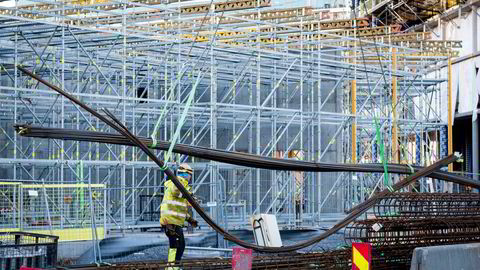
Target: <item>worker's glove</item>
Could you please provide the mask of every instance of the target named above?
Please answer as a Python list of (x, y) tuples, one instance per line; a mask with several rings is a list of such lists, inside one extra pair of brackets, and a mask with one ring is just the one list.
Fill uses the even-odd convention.
[(191, 224), (192, 226), (192, 227), (196, 228), (198, 226), (198, 222), (194, 219), (190, 217), (187, 219), (187, 222)]
[(165, 231), (167, 235), (172, 236), (177, 236), (177, 234), (175, 230), (175, 226), (171, 224), (167, 224), (166, 226), (165, 224)]

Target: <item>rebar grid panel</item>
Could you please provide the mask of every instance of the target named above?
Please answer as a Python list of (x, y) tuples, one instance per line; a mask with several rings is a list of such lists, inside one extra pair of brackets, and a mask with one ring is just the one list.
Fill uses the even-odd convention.
[[(105, 107), (114, 112), (136, 135), (149, 137), (155, 133), (157, 138), (168, 141), (172, 139), (188, 96), (196, 84), (194, 101), (189, 108), (178, 142), (283, 158), (287, 158), (290, 151), (302, 150), (305, 160), (342, 162), (347, 160), (350, 139), (346, 131), (351, 123), (349, 100), (342, 100), (350, 92), (343, 87), (353, 78), (357, 79), (357, 117), (359, 162), (378, 161), (372, 152), (375, 130), (372, 119), (377, 115), (382, 131), (389, 131), (390, 105), (389, 89), (392, 73), (398, 77), (399, 113), (397, 121), (400, 145), (408, 149), (410, 135), (422, 135), (423, 146), (436, 141), (423, 135), (435, 132), (446, 123), (439, 121), (441, 113), (439, 101), (440, 84), (445, 81), (446, 75), (428, 78), (423, 67), (434, 67), (456, 51), (453, 45), (435, 53), (423, 49), (429, 33), (397, 34), (398, 26), (368, 28), (363, 19), (322, 22), (309, 12), (309, 7), (282, 11), (275, 7), (236, 11), (212, 10), (208, 13), (181, 12), (184, 5), (148, 5), (141, 1), (87, 4), (50, 2), (41, 0), (34, 5), (49, 5), (48, 9), (14, 7), (1, 9), (5, 26), (0, 31), (1, 70), (0, 75), (1, 118), (0, 167), (8, 179), (64, 184), (70, 179), (81, 179), (86, 183), (107, 185), (107, 204), (103, 209), (108, 225), (123, 229), (141, 224), (145, 208), (139, 208), (140, 196), (160, 194), (163, 174), (142, 152), (130, 147), (95, 143), (23, 138), (16, 135), (11, 126), (28, 122), (36, 125), (84, 130), (111, 131), (104, 124), (19, 72), (14, 65), (20, 64), (58, 86), (67, 90), (95, 109)], [(304, 173), (301, 216), (295, 216), (294, 178), (290, 173), (242, 168), (174, 154), (172, 162), (189, 161), (195, 169), (194, 185), (205, 206), (216, 219), (232, 226), (249, 226), (247, 216), (260, 212), (286, 213), (280, 220), (282, 227), (313, 224), (322, 218), (321, 212), (339, 213), (367, 196), (378, 186), (380, 175), (359, 174), (357, 183), (345, 180), (347, 174), (327, 173)], [(397, 70), (391, 70), (391, 47), (397, 47)], [(420, 42), (420, 48), (408, 49), (400, 42)], [(421, 165), (429, 164), (429, 152), (422, 152)], [(83, 161), (83, 177), (79, 177), (77, 165)], [(295, 19), (285, 18), (289, 12), (295, 13)], [(387, 135), (384, 139), (387, 149), (391, 142)]]
[(467, 219), (463, 218), (427, 218), (423, 219), (397, 219), (393, 220), (387, 219), (376, 219), (357, 221), (348, 226), (345, 230), (345, 238), (346, 242), (368, 242), (374, 245), (407, 245), (426, 246), (452, 244), (475, 242), (480, 239), (480, 220), (477, 218), (471, 218)]
[(394, 193), (383, 198), (374, 206), (373, 211), (377, 218), (432, 218), (455, 217), (475, 217), (480, 215), (479, 194), (458, 193), (456, 194), (434, 193)]
[(57, 249), (58, 237), (49, 235), (20, 232), (0, 232), (0, 264), (3, 269), (17, 269), (22, 266), (35, 267), (56, 267)]

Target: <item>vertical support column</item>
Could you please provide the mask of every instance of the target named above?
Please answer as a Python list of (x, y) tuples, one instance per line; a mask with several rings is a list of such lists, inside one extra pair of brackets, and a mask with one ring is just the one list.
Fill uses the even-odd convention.
[[(474, 110), (472, 113), (472, 167), (473, 179), (478, 181), (480, 177), (479, 176), (480, 171), (479, 166), (480, 161), (479, 158), (479, 139), (478, 135), (480, 126), (478, 118), (478, 110)], [(478, 8), (474, 5), (472, 5), (472, 53), (476, 53), (478, 50), (478, 22), (477, 24), (478, 19), (477, 12)]]
[[(453, 133), (453, 115), (452, 109), (453, 111), (452, 104), (452, 62), (450, 57), (448, 60), (448, 90), (447, 94), (448, 102), (448, 155), (454, 154), (453, 153), (453, 137), (452, 139)], [(448, 169), (451, 173), (453, 170), (453, 165), (451, 162), (448, 166)]]
[[(321, 76), (321, 55), (322, 47), (320, 43), (320, 35), (318, 35), (318, 43), (319, 41), (318, 50), (318, 62), (317, 79), (318, 77), (317, 84), (317, 137), (317, 156), (316, 158), (317, 162), (321, 162), (320, 156), (321, 156), (322, 135), (321, 124), (321, 110), (322, 98), (321, 85), (322, 81)], [(317, 200), (316, 205), (318, 206), (317, 211), (317, 221), (320, 222), (321, 207), (320, 209), (322, 198), (322, 187), (321, 183), (322, 177), (320, 172), (316, 173), (317, 179), (316, 183), (317, 189)], [(320, 24), (318, 24), (318, 31), (320, 31)]]
[(474, 110), (472, 114), (472, 146), (471, 144), (472, 150), (472, 167), (473, 179), (478, 181), (479, 179), (479, 168), (480, 164), (479, 153), (479, 130), (480, 126), (478, 116), (478, 110)]
[[(422, 136), (419, 134), (423, 134), (422, 131), (418, 131), (420, 132), (416, 134), (415, 139), (415, 165), (419, 166), (422, 164), (421, 157), (422, 157), (421, 153), (422, 145)], [(423, 190), (423, 186), (420, 181), (418, 190), (421, 192), (425, 192), (424, 188)]]
[[(303, 89), (303, 33), (303, 15), (300, 19), (300, 27), (301, 31), (300, 38), (300, 79), (301, 77), (300, 84), (300, 139), (299, 152), (302, 156), (302, 160), (305, 155), (303, 151), (303, 129), (304, 125), (303, 120), (303, 99), (304, 101), (303, 94), (304, 96)], [(303, 178), (301, 181), (300, 194), (300, 198), (298, 204), (299, 204), (298, 211), (299, 211), (298, 216), (298, 226), (302, 223), (304, 201), (305, 193), (304, 195), (305, 183), (305, 176), (303, 171), (299, 177)], [(298, 153), (297, 156), (298, 158)]]
[(472, 5), (472, 53), (476, 53), (478, 50), (478, 23), (477, 25), (478, 17), (477, 12), (478, 8), (474, 5)]
[(357, 163), (357, 142), (356, 133), (357, 129), (356, 124), (356, 97), (357, 99), (356, 90), (356, 80), (352, 80), (351, 91), (351, 100), (352, 106), (351, 111), (353, 116), (352, 123), (352, 127), (351, 136), (352, 136), (351, 140), (351, 144), (352, 152), (351, 150), (352, 157), (351, 159), (352, 163)]
[[(256, 118), (256, 155), (260, 155), (261, 150), (260, 149), (260, 137), (261, 127), (260, 123), (261, 117), (260, 101), (261, 95), (261, 88), (260, 90), (261, 84), (260, 71), (261, 67), (260, 63), (261, 59), (260, 46), (260, 36), (258, 33), (256, 38), (257, 44), (257, 49), (256, 76)], [(261, 213), (261, 199), (260, 192), (261, 188), (260, 175), (260, 170), (256, 168), (256, 203), (258, 211), (257, 215)], [(257, 15), (260, 19), (260, 10), (257, 8)], [(260, 32), (259, 25), (257, 23), (257, 33)], [(259, 3), (257, 3), (257, 7), (259, 6)]]
[[(254, 210), (253, 201), (253, 181), (248, 181), (248, 185), (249, 191), (248, 190), (249, 214), (253, 214), (253, 208)], [(249, 123), (248, 144), (248, 153), (253, 153), (253, 123)], [(250, 74), (249, 87), (249, 105), (253, 107), (253, 72), (254, 70), (252, 66)], [(250, 175), (253, 180), (254, 170), (256, 169), (250, 168)]]
[[(217, 73), (216, 68), (216, 61), (215, 57), (213, 53), (213, 46), (211, 46), (211, 71), (210, 75), (211, 79), (211, 85), (210, 89), (211, 93), (211, 100), (210, 117), (211, 121), (210, 138), (210, 146), (213, 150), (217, 148), (217, 98), (217, 84), (216, 77)], [(218, 195), (217, 184), (217, 175), (218, 171), (217, 169), (216, 162), (211, 161), (211, 171), (210, 178), (211, 176), (210, 195), (210, 201), (215, 205), (212, 213), (216, 221), (219, 223), (222, 222), (218, 220), (218, 205), (217, 201)]]
[[(123, 54), (122, 73), (121, 85), (122, 85), (121, 95), (122, 99), (122, 122), (127, 125), (126, 120), (126, 95), (127, 91), (126, 82), (126, 69), (127, 47), (127, 35), (126, 31), (127, 19), (125, 12), (122, 17), (123, 39), (123, 46), (122, 50)], [(121, 210), (122, 234), (126, 233), (125, 232), (126, 224), (126, 153), (126, 146), (121, 146), (121, 152), (120, 157), (122, 166), (121, 169), (121, 201), (122, 199)], [(124, 12), (126, 8), (126, 5), (123, 5)]]
[[(260, 149), (260, 142), (261, 123), (260, 125), (261, 118), (260, 99), (261, 91), (260, 86), (261, 88), (260, 69), (260, 50), (258, 50), (257, 66), (256, 87), (256, 106), (257, 110), (256, 115), (256, 125), (255, 129), (256, 139), (255, 138), (256, 144), (256, 155), (260, 155), (261, 150)], [(261, 197), (260, 192), (261, 188), (260, 173), (260, 169), (256, 169), (256, 202), (257, 208), (259, 212), (256, 214), (260, 214), (261, 210)], [(259, 36), (257, 42), (260, 43)]]
[[(62, 36), (61, 57), (62, 61), (61, 70), (61, 85), (62, 89), (65, 89), (65, 60), (64, 62), (65, 56), (65, 28), (63, 25), (62, 30)], [(56, 157), (60, 159), (59, 178), (61, 184), (64, 184), (65, 179), (64, 178), (64, 153), (65, 141), (61, 139), (60, 144), (61, 150), (60, 148), (61, 153), (60, 157)], [(61, 125), (61, 128), (65, 128), (65, 98), (63, 95), (61, 98), (61, 111), (60, 115), (61, 119), (60, 121)], [(62, 14), (64, 14), (65, 10), (65, 5), (62, 5)], [(51, 151), (55, 151), (54, 147)], [(62, 17), (62, 21), (63, 19), (65, 17)], [(15, 53), (15, 57), (17, 57), (16, 55)], [(58, 127), (58, 122), (57, 125)]]
[[(136, 184), (136, 175), (135, 166), (132, 166), (132, 171), (131, 194), (132, 201), (131, 204), (131, 219), (134, 223), (137, 217), (135, 204), (136, 204), (137, 189)], [(135, 77), (136, 71), (135, 58), (133, 58), (133, 62), (131, 68), (132, 83), (131, 86), (133, 90), (133, 97), (135, 97), (137, 93), (135, 92), (137, 91), (136, 76)], [(132, 128), (133, 134), (137, 134), (136, 119), (135, 114), (136, 110), (134, 105), (131, 112), (132, 122)], [(155, 94), (154, 91), (149, 91), (149, 85), (148, 83), (146, 89), (147, 93), (145, 96), (145, 92), (142, 93), (143, 97), (150, 98), (155, 98)], [(136, 154), (136, 148), (132, 146), (131, 153), (131, 162), (134, 163)], [(149, 63), (147, 57), (147, 75), (150, 79), (150, 71), (148, 68)], [(151, 175), (147, 174), (147, 183), (148, 183)], [(148, 93), (151, 93), (149, 97)]]
[[(13, 87), (14, 85), (15, 96), (18, 96), (18, 91), (17, 93), (18, 85), (18, 77), (19, 75), (17, 66), (18, 64), (18, 33), (16, 30), (14, 38), (15, 42), (14, 51), (14, 82)], [(13, 134), (14, 141), (13, 150), (13, 158), (17, 160), (17, 134), (15, 131)], [(17, 105), (18, 98), (14, 98), (14, 122), (16, 125), (17, 121), (17, 115), (18, 117), (17, 110), (18, 110)], [(17, 179), (17, 163), (16, 161), (13, 165), (13, 180), (16, 181)], [(15, 11), (17, 14), (17, 2), (19, 1), (15, 1)], [(20, 219), (20, 222), (23, 227), (23, 219)], [(62, 105), (63, 103), (63, 95), (62, 97)], [(63, 162), (62, 162), (60, 166), (63, 166)], [(63, 117), (62, 119), (62, 124), (63, 122)], [(63, 140), (60, 142), (63, 143)]]
[(395, 163), (399, 163), (398, 143), (397, 122), (397, 78), (393, 73), (394, 72), (396, 72), (397, 66), (396, 52), (396, 48), (392, 48), (392, 156), (394, 164)]
[[(356, 125), (357, 121), (356, 116), (357, 98), (356, 87), (357, 87), (356, 83), (356, 79), (354, 79), (353, 81), (352, 79), (351, 92), (351, 99), (352, 109), (351, 107), (353, 118), (352, 117), (351, 146), (351, 156), (352, 154), (351, 161), (353, 163), (357, 163), (357, 127)], [(356, 202), (358, 200), (359, 196), (357, 196), (358, 192), (358, 187), (360, 186), (358, 182), (358, 178), (356, 173), (352, 173), (351, 184), (350, 186), (355, 187), (354, 189), (353, 198), (353, 202)]]
[(439, 16), (438, 21), (438, 27), (440, 30), (440, 38), (441, 36), (440, 40), (446, 40), (447, 36), (446, 38), (446, 28), (443, 21), (442, 22), (441, 16)]
[[(272, 170), (271, 173), (272, 181), (271, 179), (272, 189), (271, 195), (272, 203), (272, 212), (275, 216), (277, 213), (277, 203), (275, 202), (277, 195), (277, 183), (278, 179), (277, 178), (277, 174), (276, 170)], [(277, 132), (277, 124), (278, 114), (275, 114), (272, 118), (271, 134), (272, 138), (272, 157), (277, 158), (277, 136), (276, 138)], [(277, 61), (274, 61), (273, 65), (273, 78), (271, 86), (273, 90), (277, 81), (277, 69), (276, 67)], [(277, 91), (274, 91), (272, 99), (273, 107), (276, 108), (277, 106)]]

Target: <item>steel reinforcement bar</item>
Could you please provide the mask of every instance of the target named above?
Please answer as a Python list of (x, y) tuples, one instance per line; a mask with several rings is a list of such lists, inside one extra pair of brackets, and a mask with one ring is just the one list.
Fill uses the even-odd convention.
[(455, 193), (451, 194), (443, 193), (417, 193), (410, 192), (406, 193), (398, 193), (390, 194), (379, 200), (373, 208), (374, 213), (377, 218), (384, 218), (388, 219), (395, 218), (426, 218), (461, 217), (476, 217), (480, 216), (480, 194), (476, 193)]
[(424, 246), (454, 244), (473, 242), (480, 241), (480, 217), (470, 218), (435, 218), (413, 219), (373, 219), (357, 221), (346, 227), (345, 232), (345, 240), (347, 243), (352, 242), (369, 242), (376, 246), (383, 246), (388, 245), (392, 246), (401, 245)]
[[(346, 269), (351, 268), (352, 248), (345, 248), (343, 249), (319, 252), (299, 253), (292, 253), (279, 255), (261, 256), (253, 256), (252, 269)], [(209, 270), (226, 269), (232, 269), (232, 258), (217, 258), (209, 259), (203, 258), (201, 259), (187, 259), (171, 264), (165, 261), (150, 261), (119, 263), (114, 263), (100, 266), (94, 265), (83, 265), (69, 266), (68, 269), (84, 270), (97, 269), (109, 270), (110, 269), (134, 269), (138, 270), (149, 269), (166, 269), (169, 267), (179, 267), (182, 269)], [(408, 269), (410, 264), (410, 258), (415, 246), (410, 246), (405, 245), (396, 247), (387, 246), (383, 247), (375, 247), (372, 251), (372, 267), (375, 269)]]
[[(305, 171), (312, 172), (355, 172), (376, 173), (384, 171), (383, 164), (371, 163), (373, 164), (353, 164), (319, 163), (296, 160), (291, 160), (279, 159), (263, 156), (230, 151), (227, 151), (183, 144), (175, 144), (173, 148), (173, 152), (190, 156), (236, 165), (257, 168), (275, 170)], [(16, 125), (15, 129), (20, 136), (31, 137), (66, 140), (83, 141), (134, 146), (128, 139), (121, 135), (110, 133), (64, 129), (38, 127), (27, 125)], [(452, 182), (476, 188), (480, 188), (480, 183), (473, 181), (468, 178), (450, 173), (441, 171), (435, 171), (430, 174), (429, 177)], [(399, 164), (388, 164), (387, 168), (390, 173), (407, 174), (417, 171), (424, 167), (416, 166), (410, 166)], [(152, 139), (140, 136), (137, 138), (152, 149), (161, 150), (168, 150), (170, 143), (166, 141), (157, 141), (155, 147), (152, 147)]]

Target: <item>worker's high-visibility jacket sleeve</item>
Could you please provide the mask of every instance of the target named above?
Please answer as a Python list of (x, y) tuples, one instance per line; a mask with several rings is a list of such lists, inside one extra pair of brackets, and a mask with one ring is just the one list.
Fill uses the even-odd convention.
[[(161, 212), (160, 223), (163, 225), (171, 224), (176, 225), (183, 226), (185, 221), (189, 217), (188, 210), (189, 202), (184, 198), (183, 198), (181, 193), (171, 180), (169, 180), (164, 183), (165, 189), (163, 200), (161, 206)], [(181, 177), (177, 177), (180, 182), (185, 188), (187, 191), (191, 192), (192, 188), (188, 185), (188, 181)]]

